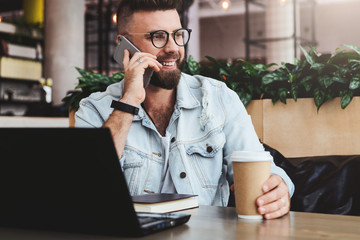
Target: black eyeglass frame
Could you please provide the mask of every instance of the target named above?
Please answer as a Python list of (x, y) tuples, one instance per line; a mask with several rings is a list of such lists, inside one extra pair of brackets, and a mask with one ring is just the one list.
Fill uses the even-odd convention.
[[(174, 41), (178, 46), (184, 46), (189, 42), (191, 35), (192, 29), (183, 28), (179, 28), (181, 29), (178, 29), (173, 32), (168, 32), (164, 30), (158, 30), (146, 33), (126, 33), (129, 35), (150, 35), (150, 38), (152, 43), (154, 47), (160, 49), (166, 46), (169, 40), (169, 35), (172, 34)], [(155, 45), (154, 40), (154, 34), (159, 33), (157, 32), (161, 32), (166, 33), (166, 41), (163, 46), (159, 47)], [(175, 36), (176, 33), (181, 30), (185, 30), (187, 31), (189, 36), (187, 40), (184, 44), (180, 44), (176, 41)]]

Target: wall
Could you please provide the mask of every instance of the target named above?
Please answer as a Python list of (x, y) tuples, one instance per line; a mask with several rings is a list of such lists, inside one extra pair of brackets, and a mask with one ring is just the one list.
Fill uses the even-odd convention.
[[(319, 52), (333, 52), (344, 43), (360, 46), (360, 32), (356, 27), (360, 20), (360, 0), (344, 1), (340, 3), (328, 2), (323, 1), (315, 6), (315, 34)], [(202, 60), (206, 55), (222, 59), (235, 58), (245, 58), (245, 47), (244, 40), (245, 34), (244, 15), (231, 15), (233, 16), (206, 18), (202, 18), (200, 22), (201, 35), (200, 44), (200, 56)], [(251, 25), (250, 30), (251, 39), (265, 38), (265, 26), (264, 13), (257, 12), (250, 15), (250, 21)], [(311, 34), (312, 30), (311, 21), (311, 13), (308, 5), (301, 5), (300, 36), (311, 41)], [(252, 47), (250, 51), (252, 58), (265, 56), (265, 51), (257, 47)]]
[(337, 48), (342, 44), (350, 44), (355, 45), (360, 47), (360, 32), (358, 28), (358, 24), (360, 23), (360, 1), (358, 0), (355, 2), (333, 3), (332, 4), (322, 5), (318, 6), (316, 10), (316, 38), (318, 41), (318, 48), (319, 52), (324, 52), (333, 51)]
[[(202, 60), (206, 56), (210, 56), (221, 59), (235, 59), (240, 57), (244, 58), (245, 54), (245, 45), (244, 41), (245, 35), (245, 20), (244, 15), (231, 15), (233, 16), (209, 18), (204, 18), (200, 20), (200, 56)], [(265, 38), (265, 30), (264, 26), (265, 22), (263, 14), (259, 13), (251, 14), (250, 20), (253, 24), (250, 29), (251, 31), (250, 35), (252, 39)], [(265, 50), (257, 47), (251, 47), (251, 52), (253, 56), (264, 56)]]

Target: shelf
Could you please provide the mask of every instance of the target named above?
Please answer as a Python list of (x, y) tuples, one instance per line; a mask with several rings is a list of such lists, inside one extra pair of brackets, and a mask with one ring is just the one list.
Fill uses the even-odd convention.
[(0, 22), (0, 33), (3, 33), (13, 35), (17, 35), (35, 39), (40, 40), (44, 39), (43, 38), (43, 34), (41, 30), (40, 32), (40, 29), (34, 28), (32, 28), (25, 26), (20, 27), (15, 25), (15, 24), (3, 22)]
[(0, 101), (0, 116), (12, 116), (10, 117), (17, 116), (43, 116), (41, 117), (50, 116), (58, 116), (54, 114), (54, 109), (51, 105), (51, 104), (44, 102), (24, 102), (16, 101), (18, 102), (8, 101)]
[(28, 24), (17, 18), (14, 23), (0, 22), (0, 111), (0, 115), (17, 116), (49, 116), (53, 114), (54, 108), (51, 103), (45, 102), (46, 94), (40, 82), (44, 76), (44, 63), (43, 59), (44, 49), (44, 33), (43, 29)]
[(21, 45), (35, 47), (39, 42), (42, 46), (44, 42), (43, 38), (43, 32), (38, 29), (34, 29), (26, 28), (25, 26), (20, 28), (15, 25), (10, 23), (0, 22), (0, 39), (2, 39), (8, 42), (15, 44), (19, 44)]
[(25, 79), (9, 78), (2, 78), (0, 75), (0, 82), (11, 82), (16, 81), (17, 83), (32, 84), (40, 84), (40, 81), (38, 80), (29, 79)]
[(8, 101), (4, 100), (0, 100), (0, 104), (3, 105), (3, 104), (10, 105), (14, 104), (15, 105), (20, 105), (37, 104), (49, 104), (44, 101), (35, 101), (23, 100), (25, 101), (19, 100), (14, 100), (16, 101), (12, 100)]

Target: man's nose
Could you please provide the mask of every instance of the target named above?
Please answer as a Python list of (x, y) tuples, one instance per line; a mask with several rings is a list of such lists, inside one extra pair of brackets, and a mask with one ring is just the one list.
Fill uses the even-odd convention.
[(170, 35), (169, 38), (168, 42), (164, 48), (165, 51), (168, 52), (174, 52), (178, 50), (179, 48), (180, 47), (176, 44), (174, 39), (172, 35)]

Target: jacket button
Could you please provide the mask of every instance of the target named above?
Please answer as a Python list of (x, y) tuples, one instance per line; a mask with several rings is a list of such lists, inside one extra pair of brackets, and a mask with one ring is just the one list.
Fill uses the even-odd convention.
[(171, 143), (174, 143), (176, 139), (174, 136), (171, 140)]
[(180, 174), (180, 178), (182, 178), (182, 179), (186, 177), (186, 173), (185, 172), (181, 172)]
[(214, 150), (213, 149), (211, 146), (207, 146), (207, 149), (206, 149), (208, 153), (210, 153)]

